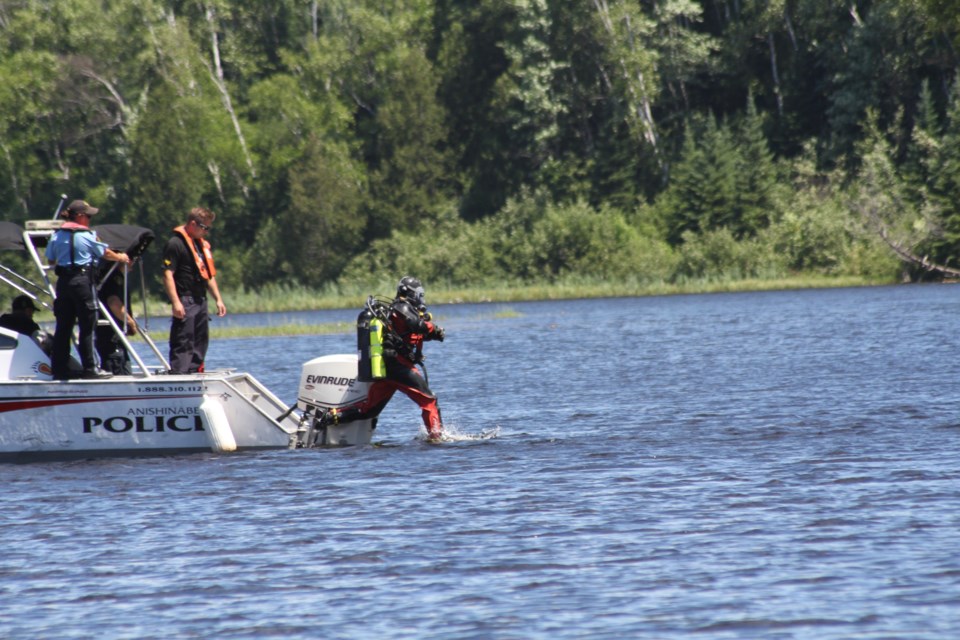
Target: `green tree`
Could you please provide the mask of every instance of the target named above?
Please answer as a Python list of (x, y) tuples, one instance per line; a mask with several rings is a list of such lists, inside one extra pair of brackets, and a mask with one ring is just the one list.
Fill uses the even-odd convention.
[(446, 142), (448, 138), (444, 112), (436, 98), (438, 79), (421, 48), (398, 47), (388, 72), (387, 90), (376, 111), (373, 126), (376, 132), (371, 141), (372, 150), (370, 184), (369, 237), (386, 236), (391, 229), (416, 230), (420, 225), (432, 223), (444, 203), (455, 195), (458, 183), (452, 156)]
[(717, 39), (703, 30), (703, 9), (700, 4), (691, 0), (659, 0), (652, 5), (655, 29), (651, 39), (652, 47), (658, 51), (657, 66), (663, 87), (658, 108), (665, 113), (661, 120), (674, 123), (680, 128), (692, 107), (691, 91), (702, 90), (704, 75), (714, 68), (711, 56), (717, 53), (719, 46)]
[(738, 205), (737, 222), (731, 226), (741, 235), (754, 235), (760, 230), (767, 227), (776, 216), (779, 177), (776, 161), (770, 149), (764, 130), (763, 120), (756, 108), (752, 94), (748, 95), (746, 112), (735, 130), (736, 160), (735, 176), (737, 184), (735, 188), (738, 195)]
[[(151, 216), (163, 227), (178, 223), (191, 207), (202, 203), (218, 213), (218, 242), (227, 246), (246, 247), (255, 235), (259, 222), (251, 205), (256, 171), (245, 131), (225, 77), (216, 33), (219, 28), (215, 6), (210, 4), (202, 15), (190, 14), (200, 21), (191, 24), (188, 19), (179, 19), (172, 9), (162, 9), (149, 26), (148, 41), (154, 56), (156, 78), (140, 101), (154, 123), (137, 127), (131, 136), (138, 149), (132, 153), (141, 166), (131, 165), (130, 214), (132, 220), (138, 219), (145, 206), (159, 206), (154, 194), (169, 191), (174, 195)], [(160, 168), (155, 165), (170, 163), (175, 156), (177, 167)], [(177, 149), (169, 149), (171, 139), (180, 142)]]
[(424, 28), (430, 21), (431, 5), (425, 0), (408, 0), (388, 5), (371, 1), (348, 6), (332, 2), (322, 4), (324, 18), (315, 43), (309, 47), (303, 64), (305, 80), (312, 94), (332, 93), (338, 102), (350, 109), (352, 121), (347, 128), (334, 132), (339, 139), (350, 139), (367, 169), (369, 192), (363, 214), (369, 225), (365, 232), (368, 238), (386, 236), (394, 229), (412, 229), (431, 217), (456, 190), (456, 179), (448, 147), (445, 114), (436, 97), (439, 78), (426, 56), (426, 36)]
[(507, 160), (512, 152), (509, 127), (505, 129), (503, 115), (495, 106), (496, 95), (494, 88), (510, 64), (502, 45), (516, 19), (515, 7), (510, 3), (491, 0), (464, 3), (453, 0), (439, 0), (436, 4), (434, 22), (436, 29), (430, 50), (441, 79), (437, 96), (448, 114), (451, 145), (458, 160), (458, 173), (464, 180), (461, 213), (466, 220), (475, 220), (493, 214), (503, 206), (519, 182)]
[(668, 238), (672, 244), (679, 244), (685, 231), (700, 232), (726, 227), (739, 235), (744, 231), (741, 218), (740, 195), (737, 190), (739, 176), (738, 172), (744, 162), (739, 158), (730, 129), (725, 125), (719, 127), (714, 117), (708, 117), (704, 121), (700, 132), (694, 131), (693, 122), (685, 140), (680, 159), (674, 167), (669, 186), (658, 201), (658, 207), (662, 207), (669, 226)]
[[(202, 137), (197, 133), (203, 128), (202, 107), (181, 99), (176, 88), (163, 82), (150, 91), (149, 107), (144, 110), (131, 134), (130, 167), (128, 176), (131, 184), (129, 195), (131, 208), (126, 221), (153, 229), (160, 236), (184, 220), (187, 212), (194, 206), (203, 202), (203, 197), (210, 185)], [(221, 223), (218, 227), (218, 237), (224, 221), (221, 215)]]
[(942, 129), (939, 116), (928, 81), (924, 81), (921, 86), (916, 118), (904, 156), (903, 172), (912, 189), (918, 193), (926, 190), (933, 170), (932, 164), (940, 152), (942, 144)]
[(524, 175), (531, 176), (555, 157), (557, 140), (559, 133), (558, 119), (565, 110), (565, 105), (556, 98), (554, 87), (563, 65), (554, 59), (550, 47), (552, 24), (546, 0), (511, 0), (516, 16), (514, 27), (501, 45), (510, 65), (494, 86), (494, 107), (503, 112), (513, 141), (513, 148), (522, 155), (523, 163), (517, 165)]
[[(56, 187), (50, 188), (54, 180), (50, 160), (60, 148), (49, 142), (56, 101), (56, 90), (59, 67), (55, 58), (46, 52), (22, 51), (10, 51), (9, 45), (0, 56), (0, 201), (6, 202), (7, 218), (29, 218), (38, 203), (45, 202), (52, 206), (55, 202)], [(45, 189), (55, 197), (43, 197)]]
[[(830, 158), (835, 159), (846, 154), (853, 161), (853, 147), (862, 136), (861, 127), (867, 107), (876, 109), (882, 127), (889, 127), (902, 107), (915, 105), (920, 83), (925, 74), (930, 73), (928, 62), (939, 57), (936, 44), (930, 37), (915, 3), (892, 0), (877, 1), (862, 17), (855, 9), (851, 8), (852, 23), (842, 64), (837, 67), (830, 98), (831, 104), (828, 112), (831, 140)], [(900, 121), (905, 128), (910, 126), (913, 113), (907, 113), (908, 118)], [(905, 136), (907, 131), (901, 131), (898, 135)]]
[[(276, 277), (314, 287), (335, 279), (361, 244), (366, 222), (360, 211), (363, 200), (363, 172), (358, 170), (347, 149), (342, 145), (325, 143), (313, 138), (305, 149), (304, 155), (291, 166), (289, 178), (291, 205), (278, 218), (278, 229), (281, 235), (277, 240), (277, 246), (281, 248), (279, 269), (273, 274), (263, 273), (260, 277)], [(254, 262), (257, 256), (255, 252), (249, 257)]]
[(960, 75), (954, 82), (945, 125), (939, 150), (932, 165), (929, 181), (930, 187), (930, 199), (937, 212), (936, 222), (939, 227), (938, 236), (929, 242), (929, 248), (936, 262), (949, 267), (960, 268)]
[(935, 33), (942, 33), (953, 42), (954, 47), (960, 48), (960, 0), (919, 0), (918, 4), (923, 10), (923, 16), (929, 29)]
[(658, 71), (658, 52), (652, 47), (645, 46), (653, 37), (656, 27), (655, 22), (641, 11), (639, 6), (623, 0), (615, 0), (612, 4), (605, 0), (593, 0), (597, 11), (597, 18), (608, 36), (608, 54), (610, 58), (611, 73), (616, 91), (625, 104), (626, 119), (639, 142), (647, 147), (655, 158), (659, 167), (665, 171), (666, 166), (653, 107), (660, 90)]

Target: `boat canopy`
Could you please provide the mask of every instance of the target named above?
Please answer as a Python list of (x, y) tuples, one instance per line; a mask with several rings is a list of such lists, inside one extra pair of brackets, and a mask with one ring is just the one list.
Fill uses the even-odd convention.
[(18, 225), (12, 222), (4, 221), (0, 221), (0, 250), (9, 250), (22, 251), (26, 249), (23, 239), (23, 229)]
[(132, 225), (120, 224), (106, 224), (93, 227), (100, 240), (108, 245), (112, 250), (125, 252), (131, 259), (139, 258), (155, 238), (153, 231), (147, 228)]
[[(140, 257), (155, 238), (154, 232), (150, 229), (134, 225), (120, 224), (104, 224), (92, 228), (97, 234), (100, 240), (105, 243), (113, 250), (125, 252), (132, 258)], [(0, 221), (0, 250), (25, 251), (26, 247), (23, 236), (25, 230), (15, 223), (7, 221)]]

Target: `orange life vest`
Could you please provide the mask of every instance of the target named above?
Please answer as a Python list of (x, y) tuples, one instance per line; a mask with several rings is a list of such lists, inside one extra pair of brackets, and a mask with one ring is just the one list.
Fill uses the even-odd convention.
[(209, 243), (206, 239), (200, 239), (203, 251), (202, 255), (197, 249), (196, 243), (187, 233), (185, 229), (185, 224), (174, 228), (174, 232), (179, 234), (184, 240), (194, 257), (197, 268), (200, 275), (204, 280), (208, 280), (212, 278), (216, 275), (216, 271)]

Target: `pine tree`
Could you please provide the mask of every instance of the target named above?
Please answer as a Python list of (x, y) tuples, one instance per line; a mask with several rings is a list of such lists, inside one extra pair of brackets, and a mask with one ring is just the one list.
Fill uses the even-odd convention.
[(738, 222), (732, 229), (738, 237), (755, 235), (759, 230), (768, 227), (775, 214), (774, 209), (775, 195), (777, 188), (777, 170), (773, 154), (770, 150), (763, 129), (763, 121), (757, 110), (751, 93), (748, 97), (746, 114), (736, 132), (736, 157), (737, 165), (736, 176), (738, 200)]
[(685, 232), (698, 232), (702, 230), (702, 224), (707, 216), (706, 204), (702, 198), (701, 188), (703, 184), (703, 174), (709, 161), (698, 143), (692, 126), (687, 127), (679, 160), (674, 164), (668, 187), (655, 201), (660, 217), (665, 220), (668, 231), (667, 240), (673, 245), (679, 245)]

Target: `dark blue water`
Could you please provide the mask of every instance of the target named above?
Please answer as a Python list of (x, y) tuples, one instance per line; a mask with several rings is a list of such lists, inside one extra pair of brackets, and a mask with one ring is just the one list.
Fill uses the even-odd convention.
[[(960, 354), (960, 287), (914, 286), (862, 289), (437, 307), (449, 338), (428, 345), (428, 373), (455, 441), (432, 447), (418, 439), (419, 411), (400, 396), (386, 410), (376, 436), (379, 447), (0, 466), (0, 637), (12, 638), (960, 638)], [(286, 401), (294, 400), (301, 362), (325, 353), (354, 351), (352, 335), (216, 341), (209, 364), (250, 370)], [(353, 320), (355, 312), (325, 312), (324, 318)]]

